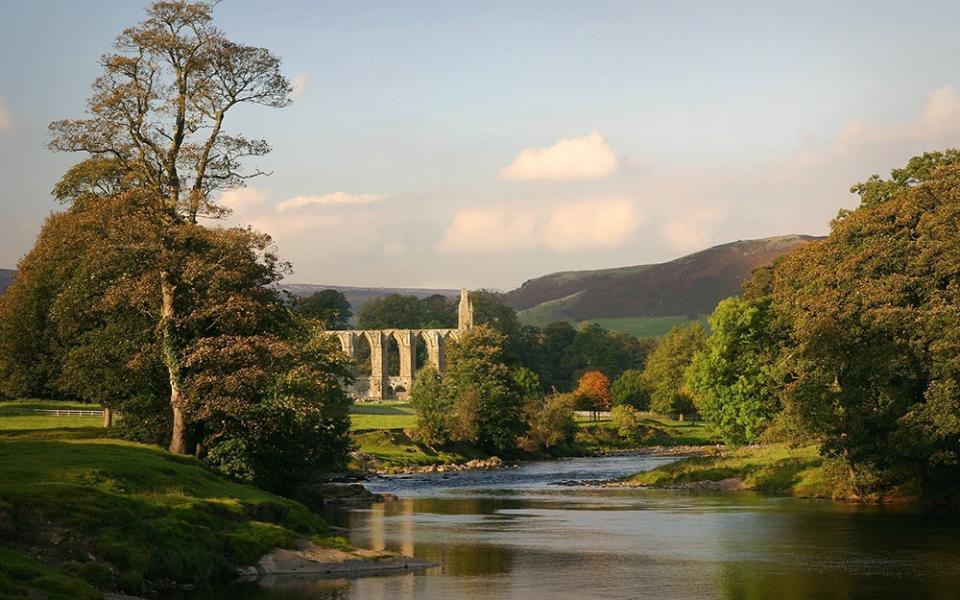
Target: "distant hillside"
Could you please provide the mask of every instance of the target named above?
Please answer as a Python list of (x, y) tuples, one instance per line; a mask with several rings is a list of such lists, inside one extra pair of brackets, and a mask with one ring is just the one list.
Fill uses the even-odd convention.
[(300, 297), (309, 296), (316, 292), (326, 289), (333, 289), (342, 292), (353, 309), (355, 315), (361, 306), (370, 300), (392, 294), (397, 294), (413, 296), (421, 299), (436, 294), (452, 297), (457, 297), (460, 290), (447, 289), (401, 288), (384, 288), (356, 287), (314, 284), (282, 284), (280, 288)]
[(12, 282), (15, 274), (15, 270), (5, 269), (0, 269), (0, 293), (2, 293)]
[[(711, 313), (719, 300), (740, 293), (742, 283), (754, 268), (767, 264), (796, 246), (818, 239), (812, 236), (790, 235), (755, 240), (739, 241), (717, 246), (665, 263), (589, 271), (555, 273), (527, 281), (519, 288), (503, 295), (506, 303), (520, 312), (521, 321), (540, 325), (559, 320), (573, 321), (596, 320), (605, 326), (634, 333), (655, 335), (675, 324)], [(643, 324), (630, 321), (646, 321), (650, 330), (645, 332)]]

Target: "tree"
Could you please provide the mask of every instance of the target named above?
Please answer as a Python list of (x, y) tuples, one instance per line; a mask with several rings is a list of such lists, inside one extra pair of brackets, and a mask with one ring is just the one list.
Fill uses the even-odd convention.
[(111, 232), (114, 244), (142, 252), (142, 271), (153, 273), (153, 286), (137, 275), (135, 291), (157, 308), (156, 329), (167, 374), (172, 421), (171, 452), (188, 452), (186, 410), (197, 399), (184, 396), (184, 349), (191, 341), (184, 336), (183, 314), (197, 293), (190, 285), (192, 269), (213, 269), (219, 266), (202, 260), (192, 243), (202, 235), (199, 217), (220, 218), (228, 212), (214, 200), (218, 191), (239, 186), (261, 171), (243, 172), (243, 159), (265, 155), (270, 149), (265, 141), (225, 133), (224, 122), (234, 107), (250, 104), (279, 108), (288, 104), (291, 86), (280, 72), (280, 61), (266, 50), (229, 41), (213, 24), (210, 4), (175, 1), (154, 2), (147, 10), (147, 20), (124, 31), (116, 40), (116, 53), (101, 58), (102, 74), (94, 83), (86, 119), (57, 121), (50, 125), (53, 151), (81, 152), (95, 160), (110, 158), (119, 166), (124, 184), (131, 191), (124, 197), (140, 209), (128, 228)]
[(656, 346), (649, 356), (643, 372), (643, 376), (650, 388), (650, 408), (655, 412), (666, 415), (682, 415), (693, 411), (694, 407), (689, 394), (684, 385), (685, 372), (695, 353), (703, 348), (706, 335), (698, 321), (685, 326), (675, 327), (659, 339)]
[(370, 300), (361, 307), (357, 315), (359, 329), (385, 329), (389, 328), (412, 329), (421, 327), (424, 315), (420, 301), (416, 297), (397, 294), (390, 294), (386, 296)]
[(777, 361), (782, 341), (781, 336), (774, 328), (769, 299), (750, 300), (730, 297), (719, 304), (709, 319), (711, 332), (704, 349), (695, 354), (686, 375), (686, 385), (692, 394), (699, 413), (714, 426), (727, 444), (738, 445), (756, 442), (780, 408), (776, 374)]
[(518, 438), (527, 429), (523, 419), (523, 403), (522, 392), (505, 361), (505, 336), (486, 325), (480, 325), (465, 332), (449, 349), (446, 370), (443, 376), (443, 401), (453, 407), (459, 426), (459, 439), (472, 442), (489, 451), (510, 453), (515, 447)]
[(351, 306), (342, 292), (330, 288), (313, 293), (311, 296), (295, 299), (293, 306), (296, 311), (307, 317), (317, 319), (328, 329), (348, 329), (353, 314)]
[(457, 327), (457, 319), (458, 301), (439, 294), (433, 294), (421, 300), (421, 322), (420, 327), (427, 328), (438, 328), (440, 329)]
[(609, 380), (604, 374), (599, 371), (588, 371), (581, 376), (578, 382), (577, 388), (574, 394), (577, 399), (579, 404), (583, 406), (588, 406), (591, 411), (595, 413), (593, 418), (597, 418), (596, 413), (609, 409), (611, 400), (609, 388)]
[(927, 494), (955, 490), (960, 472), (960, 440), (957, 436), (957, 382), (960, 377), (960, 295), (960, 247), (957, 243), (957, 224), (960, 220), (960, 168), (957, 150), (918, 156), (889, 180), (874, 177), (854, 188), (863, 198), (861, 207), (836, 219), (826, 240), (798, 248), (775, 268), (772, 297), (775, 309), (792, 322), (790, 351), (784, 361), (784, 402), (822, 442), (823, 453), (845, 460), (854, 479), (865, 473), (888, 484), (910, 480), (918, 481)]
[(434, 367), (428, 364), (418, 371), (411, 388), (410, 399), (417, 416), (417, 428), (415, 434), (418, 439), (429, 446), (435, 446), (448, 442), (451, 438), (451, 418), (452, 406), (442, 393), (442, 380)]
[(639, 411), (646, 411), (650, 409), (650, 391), (647, 383), (643, 376), (642, 371), (635, 369), (628, 369), (610, 387), (612, 406), (630, 406)]
[[(288, 323), (295, 331), (283, 341), (255, 341), (248, 338), (241, 349), (232, 344), (210, 346), (211, 359), (222, 365), (219, 374), (205, 368), (202, 381), (187, 380), (189, 385), (219, 394), (225, 402), (211, 403), (204, 446), (209, 449), (205, 457), (206, 462), (237, 479), (249, 482), (276, 493), (292, 495), (301, 484), (315, 481), (322, 473), (345, 469), (347, 453), (351, 445), (349, 411), (352, 402), (341, 387), (341, 381), (348, 376), (346, 366), (338, 352), (338, 345), (317, 328), (294, 319)], [(243, 386), (249, 385), (251, 377), (234, 375), (237, 368), (247, 371), (260, 371), (255, 379), (262, 380), (262, 389), (242, 388), (235, 394), (223, 395), (228, 386), (218, 385), (213, 377), (228, 378)], [(226, 361), (219, 358), (221, 348), (226, 348)], [(212, 428), (209, 423), (223, 424)], [(262, 360), (268, 355), (272, 355), (269, 361)]]
[(542, 335), (541, 349), (539, 353), (541, 357), (539, 368), (540, 375), (547, 391), (569, 390), (573, 379), (573, 375), (564, 359), (565, 354), (577, 336), (577, 332), (572, 325), (564, 321), (549, 323), (543, 330)]

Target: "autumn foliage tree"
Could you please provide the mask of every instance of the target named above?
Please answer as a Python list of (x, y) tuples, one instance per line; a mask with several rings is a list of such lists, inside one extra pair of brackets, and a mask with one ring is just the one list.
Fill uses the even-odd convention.
[(574, 394), (580, 406), (587, 407), (596, 414), (601, 411), (609, 410), (611, 403), (611, 397), (609, 388), (610, 384), (609, 379), (601, 371), (588, 371), (581, 376)]

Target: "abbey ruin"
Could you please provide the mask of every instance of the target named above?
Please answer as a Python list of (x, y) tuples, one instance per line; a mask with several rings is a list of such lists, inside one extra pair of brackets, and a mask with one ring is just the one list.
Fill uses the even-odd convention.
[[(418, 367), (417, 360), (417, 345), (421, 340), (425, 347), (427, 361), (439, 372), (443, 372), (445, 365), (445, 345), (450, 340), (455, 340), (474, 325), (473, 307), (467, 290), (461, 290), (458, 311), (458, 327), (454, 329), (395, 329), (373, 330), (331, 330), (328, 334), (337, 336), (344, 353), (354, 361), (354, 382), (347, 392), (357, 401), (376, 402), (388, 399), (407, 399)], [(391, 376), (391, 370), (389, 347), (391, 340), (395, 340), (399, 351), (399, 373)], [(369, 346), (369, 375), (355, 363), (361, 354), (360, 349), (365, 344)]]

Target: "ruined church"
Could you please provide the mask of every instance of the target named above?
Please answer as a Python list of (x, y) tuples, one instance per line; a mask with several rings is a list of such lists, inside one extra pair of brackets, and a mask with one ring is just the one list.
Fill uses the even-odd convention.
[[(391, 399), (403, 400), (408, 398), (414, 377), (418, 369), (418, 344), (422, 343), (426, 351), (426, 360), (441, 374), (445, 366), (445, 345), (450, 340), (457, 340), (462, 333), (474, 326), (473, 307), (467, 290), (461, 290), (458, 311), (458, 327), (454, 329), (395, 329), (373, 330), (332, 330), (328, 332), (339, 339), (343, 352), (354, 361), (354, 384), (347, 390), (356, 401), (375, 402)], [(356, 362), (358, 357), (367, 353), (359, 351), (364, 345), (369, 346), (369, 376), (366, 372), (366, 360), (362, 369)], [(391, 365), (389, 347), (394, 340), (399, 351), (399, 369)]]

